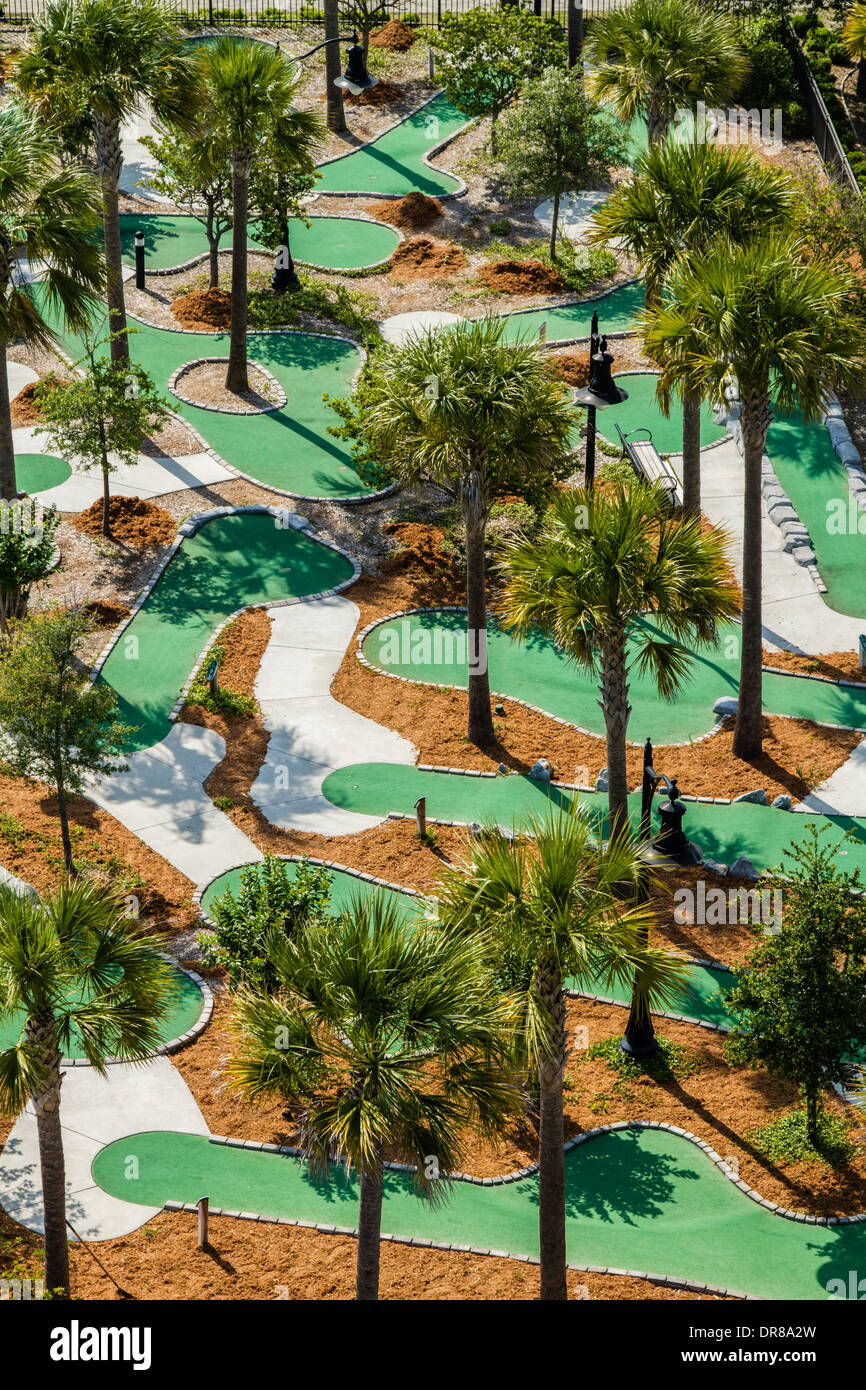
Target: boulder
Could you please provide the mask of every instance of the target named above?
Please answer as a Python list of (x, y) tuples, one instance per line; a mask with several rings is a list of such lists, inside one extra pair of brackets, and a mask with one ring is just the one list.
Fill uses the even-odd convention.
[(607, 768), (603, 767), (595, 781), (595, 788), (600, 792), (607, 792), (609, 788)]
[(758, 789), (732, 798), (733, 803), (742, 802), (763, 805), (770, 805), (765, 789)]
[(708, 871), (716, 874), (720, 876), (725, 876), (728, 872), (728, 865), (724, 863), (710, 859), (703, 861), (703, 868)]
[(537, 759), (530, 769), (529, 774), (530, 779), (548, 781), (552, 780), (553, 770), (549, 761), (545, 759)]
[(726, 696), (716, 700), (713, 706), (713, 712), (720, 715), (736, 715), (738, 707), (738, 697)]
[(760, 876), (752, 861), (745, 856), (740, 856), (729, 866), (729, 873), (734, 876), (756, 879)]
[(775, 797), (771, 804), (775, 808), (785, 810), (790, 810), (792, 806), (792, 799), (790, 795), (784, 794), (780, 794)]

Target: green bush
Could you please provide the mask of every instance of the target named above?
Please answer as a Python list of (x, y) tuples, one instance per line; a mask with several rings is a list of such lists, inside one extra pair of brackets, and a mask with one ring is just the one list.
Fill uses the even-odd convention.
[(858, 1153), (857, 1144), (852, 1140), (851, 1129), (842, 1118), (825, 1112), (819, 1117), (817, 1139), (814, 1145), (808, 1140), (805, 1112), (801, 1109), (782, 1116), (748, 1135), (756, 1148), (774, 1163), (784, 1162), (814, 1164), (820, 1163), (835, 1168), (846, 1166)]

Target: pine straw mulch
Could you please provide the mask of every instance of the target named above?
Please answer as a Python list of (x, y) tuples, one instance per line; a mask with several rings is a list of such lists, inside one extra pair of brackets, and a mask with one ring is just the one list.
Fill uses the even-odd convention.
[(562, 293), (566, 288), (565, 278), (560, 272), (538, 260), (530, 259), (517, 260), (505, 258), (490, 261), (476, 272), (476, 281), (486, 287), (505, 294), (536, 294), (545, 292)]
[(386, 203), (379, 202), (365, 206), (362, 210), (372, 217), (389, 223), (403, 230), (420, 230), (428, 227), (444, 215), (444, 210), (439, 200), (417, 191), (411, 191), (400, 198)]
[(815, 656), (783, 651), (765, 652), (764, 665), (811, 675), (822, 676), (832, 680), (844, 680), (862, 683), (866, 682), (866, 673), (860, 668), (858, 652), (836, 652)]
[[(164, 545), (173, 540), (177, 527), (175, 519), (169, 512), (151, 501), (135, 497), (115, 496), (109, 501), (109, 523), (112, 540), (141, 549)], [(72, 519), (71, 524), (77, 529), (91, 536), (102, 537), (103, 499), (98, 499)]]
[(217, 286), (203, 290), (195, 290), (179, 296), (172, 301), (170, 307), (171, 312), (184, 329), (211, 331), (229, 329), (231, 320), (231, 298), (229, 293)]
[(455, 275), (468, 264), (463, 250), (455, 244), (423, 236), (417, 236), (399, 243), (391, 258), (391, 272), (402, 280), (427, 280), (434, 276)]

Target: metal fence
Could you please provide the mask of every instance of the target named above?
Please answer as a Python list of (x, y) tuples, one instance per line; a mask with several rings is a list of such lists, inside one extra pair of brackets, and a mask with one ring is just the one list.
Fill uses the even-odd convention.
[[(300, 27), (323, 24), (322, 5), (314, 0), (233, 0), (170, 0), (164, 0), (166, 13), (174, 14), (188, 27)], [(462, 14), (479, 6), (479, 0), (397, 0), (389, 8), (384, 18), (399, 17), (420, 27), (436, 27), (444, 14)], [(6, 0), (0, 6), (0, 23), (25, 25), (44, 9), (44, 0)], [(565, 28), (569, 0), (531, 0), (535, 14), (558, 18)], [(625, 0), (583, 0), (583, 10), (587, 18), (621, 7)], [(498, 7), (498, 0), (486, 0), (490, 7)]]
[(859, 196), (861, 192), (858, 181), (851, 167), (821, 92), (818, 87), (806, 57), (791, 25), (786, 18), (785, 28), (796, 71), (811, 118), (814, 139), (826, 170), (837, 184)]

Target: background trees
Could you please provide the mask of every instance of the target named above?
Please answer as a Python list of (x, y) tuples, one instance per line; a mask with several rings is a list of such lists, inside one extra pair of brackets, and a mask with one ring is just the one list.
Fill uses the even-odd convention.
[(14, 623), (26, 615), (32, 586), (48, 575), (55, 552), (55, 534), (60, 523), (60, 513), (54, 508), (37, 510), (31, 503), (16, 503), (0, 505), (0, 639), (8, 636)]
[(204, 136), (167, 126), (157, 136), (144, 136), (141, 141), (159, 163), (149, 180), (150, 186), (202, 223), (208, 241), (210, 288), (217, 287), (219, 282), (219, 244), (225, 233), (231, 228), (232, 198), (232, 173), (228, 150), (211, 132)]

